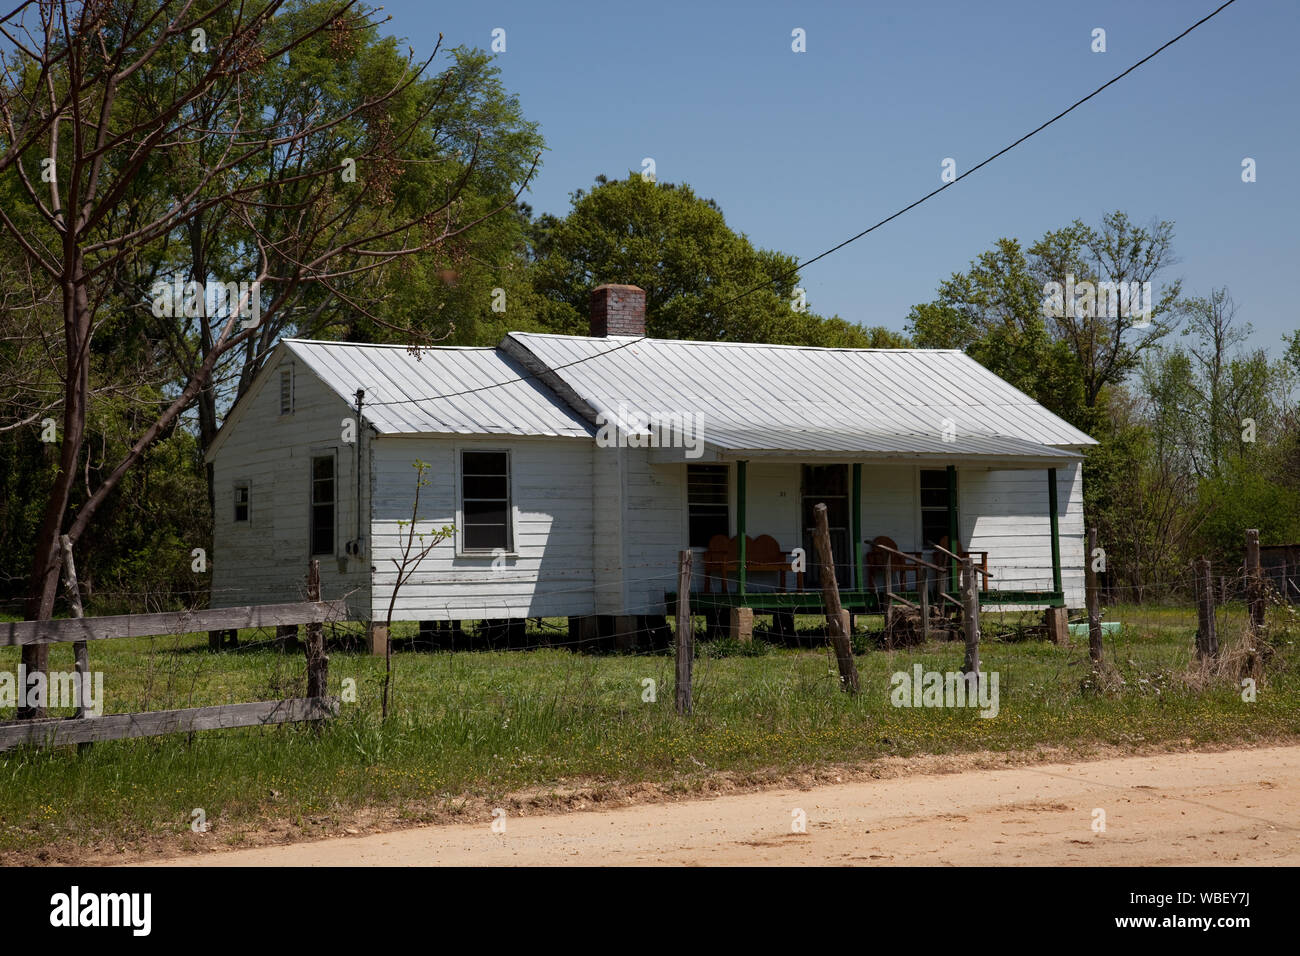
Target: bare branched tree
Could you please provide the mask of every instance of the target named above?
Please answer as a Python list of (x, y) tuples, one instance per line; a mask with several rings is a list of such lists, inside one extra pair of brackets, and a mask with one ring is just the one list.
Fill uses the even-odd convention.
[(454, 527), (449, 525), (426, 532), (418, 531), (421, 490), (431, 482), (428, 476), (430, 465), (418, 459), (413, 464), (417, 472), (416, 484), (413, 498), (411, 519), (398, 521), (399, 533), (404, 537), (400, 557), (391, 558), (395, 572), (385, 623), (385, 675), (381, 705), (381, 719), (386, 719), (388, 712), (391, 677), (392, 622), (399, 592), (437, 545), (446, 540), (454, 533)]
[[(310, 42), (325, 35), (345, 46), (351, 34), (374, 23), (355, 0), (311, 8), (285, 28), (285, 0), (85, 0), (79, 3), (30, 0), (0, 18), (0, 178), (21, 201), (0, 206), (0, 230), (18, 249), (30, 272), (32, 302), (54, 298), (61, 332), (61, 394), (30, 408), (22, 418), (59, 409), (58, 469), (44, 505), (29, 580), (25, 617), (47, 620), (53, 613), (59, 575), (58, 537), (65, 532), (74, 546), (123, 477), (210, 385), (219, 362), (236, 349), (251, 348), (303, 303), (339, 302), (370, 315), (355, 283), (463, 234), (490, 216), (514, 205), (531, 172), (508, 203), (468, 217), (457, 200), (478, 159), (472, 151), (449, 186), (413, 215), (393, 216), (389, 198), (402, 187), (410, 162), (408, 140), (432, 102), (422, 97), (413, 113), (390, 114), (389, 107), (417, 84), (432, 60), (408, 59), (400, 75), (339, 112), (313, 102), (271, 111), (257, 92), (269, 65), (289, 61)], [(184, 378), (73, 515), (68, 507), (85, 436), (93, 376), (92, 340), (107, 314), (135, 308), (177, 325), (173, 348), (190, 350)], [(210, 263), (197, 239), (213, 219), (241, 237), (229, 261)], [(140, 284), (152, 275), (173, 279), (189, 273), (178, 297)], [(22, 656), (30, 672), (46, 667), (46, 648), (28, 645)], [(228, 294), (209, 314), (207, 303), (215, 266)], [(195, 317), (213, 318), (190, 336), (184, 326)], [(186, 239), (184, 259), (167, 246)]]

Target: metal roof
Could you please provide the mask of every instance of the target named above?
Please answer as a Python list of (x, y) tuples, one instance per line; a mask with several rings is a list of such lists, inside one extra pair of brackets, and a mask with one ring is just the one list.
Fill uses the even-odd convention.
[(869, 451), (898, 456), (1072, 458), (1052, 450), (1095, 445), (1095, 441), (958, 350), (894, 349), (831, 349), (760, 344), (569, 336), (515, 332), (501, 346), (529, 365), (548, 368), (591, 409), (617, 418), (620, 406), (645, 414), (701, 414), (705, 441), (720, 448), (771, 451)]
[(502, 434), (590, 438), (594, 429), (506, 353), (494, 348), (437, 347), (420, 350), (417, 357), (404, 346), (395, 346), (285, 339), (283, 345), (351, 405), (357, 388), (365, 389), (363, 416), (382, 434), (454, 433), (459, 434)]
[(884, 461), (926, 459), (945, 462), (955, 457), (1007, 464), (1040, 463), (1044, 459), (1058, 459), (1064, 464), (1082, 457), (1076, 452), (1003, 436), (964, 435), (956, 434), (946, 438), (939, 434), (919, 435), (893, 433), (843, 432), (820, 429), (771, 427), (750, 429), (710, 428), (706, 424), (703, 429), (704, 442), (725, 459), (745, 457), (750, 454), (816, 456), (850, 453), (855, 457)]

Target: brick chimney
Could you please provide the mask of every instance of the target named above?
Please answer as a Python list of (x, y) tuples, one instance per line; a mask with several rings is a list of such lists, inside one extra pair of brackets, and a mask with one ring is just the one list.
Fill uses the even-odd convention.
[(595, 337), (620, 336), (644, 336), (646, 331), (645, 324), (645, 291), (635, 285), (615, 284), (604, 284), (592, 290), (590, 298), (590, 334)]

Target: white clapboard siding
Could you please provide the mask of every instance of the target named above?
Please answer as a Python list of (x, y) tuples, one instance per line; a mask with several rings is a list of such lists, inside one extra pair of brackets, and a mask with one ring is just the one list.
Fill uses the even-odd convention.
[[(1008, 590), (1051, 590), (1052, 578), (1048, 476), (1045, 470), (997, 470), (959, 469), (959, 517), (963, 545), (974, 551), (989, 551), (989, 570), (996, 575), (990, 586)], [(1068, 607), (1081, 607), (1084, 602), (1084, 532), (1081, 466), (1077, 463), (1057, 469), (1059, 524), (1063, 586)]]
[(887, 466), (864, 464), (862, 471), (862, 515), (861, 530), (864, 542), (863, 557), (870, 553), (869, 542), (880, 536), (889, 537), (895, 541), (900, 551), (921, 550), (917, 468), (911, 465)]
[[(963, 544), (975, 550), (989, 550), (990, 569), (996, 576), (991, 587), (1012, 590), (1051, 590), (1052, 574), (1047, 469), (1002, 470), (958, 469), (959, 525)], [(628, 499), (623, 513), (627, 535), (624, 549), (625, 571), (623, 608), (610, 607), (603, 613), (663, 614), (663, 591), (676, 589), (672, 575), (678, 552), (688, 542), (686, 464), (653, 464), (636, 449), (626, 451)], [(903, 551), (920, 549), (919, 466), (863, 464), (862, 530), (865, 556), (870, 540), (881, 535), (892, 538)], [(749, 536), (772, 535), (787, 553), (801, 544), (800, 513), (800, 464), (782, 461), (750, 461), (747, 472), (748, 501), (747, 518)], [(1076, 464), (1057, 469), (1063, 584), (1068, 605), (1078, 607), (1083, 599), (1083, 537), (1081, 468)], [(731, 533), (737, 531), (736, 466), (731, 467)], [(695, 587), (702, 587), (701, 550), (696, 549)], [(775, 586), (773, 574), (754, 576), (756, 586)]]
[[(416, 479), (415, 460), (429, 463), (428, 485), (421, 490), (417, 532), (431, 533), (457, 523), (459, 504), (459, 454), (461, 450), (504, 450), (510, 452), (514, 550), (495, 564), (490, 556), (458, 554), (458, 535), (438, 543), (397, 593), (393, 620), (452, 620), (582, 615), (593, 613), (593, 443), (588, 439), (517, 437), (476, 438), (449, 435), (381, 438), (373, 443), (375, 486), (371, 519), (372, 619), (386, 620), (407, 531), (401, 523), (411, 519)], [(412, 551), (421, 549), (417, 538)]]
[[(225, 607), (303, 600), (310, 547), (309, 530), (311, 456), (333, 451), (336, 458), (335, 553), (316, 557), (320, 564), (322, 596), (329, 600), (349, 596), (350, 612), (367, 613), (368, 561), (346, 558), (345, 544), (356, 535), (356, 445), (343, 442), (343, 419), (355, 417), (347, 404), (292, 356), (265, 370), (230, 415), (237, 416), (224, 431), (213, 456), (215, 506), (212, 607)], [(250, 484), (250, 521), (234, 522), (234, 486), (242, 480)], [(280, 415), (280, 369), (294, 369), (294, 406), (291, 414)], [(343, 572), (339, 568), (339, 557), (345, 558)]]
[(677, 588), (678, 552), (687, 545), (688, 537), (683, 528), (683, 512), (686, 506), (685, 489), (686, 467), (683, 463), (652, 463), (648, 449), (626, 449), (624, 458), (626, 498), (624, 521), (625, 536), (622, 551), (624, 565), (623, 608), (619, 613), (635, 615), (660, 615), (665, 613), (664, 594)]
[(594, 534), (592, 553), (594, 590), (593, 605), (595, 613), (616, 615), (625, 613), (624, 573), (622, 548), (625, 540), (625, 461), (629, 453), (637, 453), (628, 449), (595, 445), (593, 449), (593, 474), (590, 489), (590, 502), (593, 514)]

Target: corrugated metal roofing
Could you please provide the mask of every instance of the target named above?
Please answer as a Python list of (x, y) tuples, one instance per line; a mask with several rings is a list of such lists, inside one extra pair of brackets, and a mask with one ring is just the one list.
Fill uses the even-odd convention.
[(533, 435), (588, 438), (595, 430), (507, 354), (495, 348), (430, 348), (413, 356), (405, 347), (286, 339), (283, 345), (352, 405), (357, 387), (365, 389), (364, 416), (380, 433), (403, 434), (437, 433)]
[(942, 461), (957, 457), (1013, 462), (1059, 459), (1062, 464), (1082, 457), (1075, 452), (1004, 436), (954, 435), (947, 439), (938, 434), (921, 435), (890, 433), (845, 432), (804, 428), (800, 429), (776, 427), (747, 429), (709, 428), (706, 423), (702, 433), (705, 443), (727, 453), (723, 457), (735, 458), (750, 452), (764, 454), (851, 453), (855, 456), (886, 460), (928, 458)]
[[(890, 349), (828, 349), (760, 344), (566, 336), (515, 332), (502, 344), (506, 349), (534, 356), (595, 409), (617, 417), (620, 404), (642, 414), (697, 413), (703, 416), (705, 440), (725, 446), (757, 440), (740, 436), (767, 433), (761, 448), (815, 449), (835, 434), (878, 446), (879, 450), (926, 454), (946, 431), (964, 443), (988, 448), (990, 454), (1039, 454), (1026, 446), (1076, 448), (1097, 443), (958, 350)], [(950, 441), (932, 453), (952, 455), (959, 447)]]

